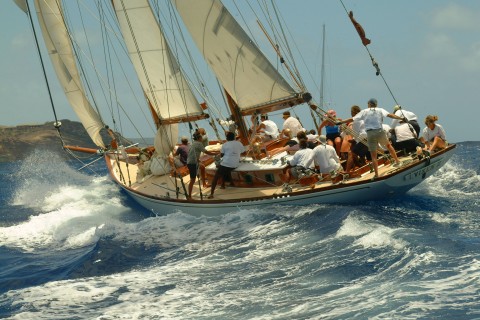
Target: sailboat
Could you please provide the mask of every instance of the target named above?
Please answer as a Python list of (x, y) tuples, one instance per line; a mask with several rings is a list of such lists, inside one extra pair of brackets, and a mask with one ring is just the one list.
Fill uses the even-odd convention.
[[(98, 16), (104, 34), (96, 38), (106, 42), (121, 39), (122, 44), (118, 46), (128, 54), (130, 66), (134, 68), (143, 96), (139, 104), (144, 111), (131, 107), (132, 103), (121, 103), (122, 93), (115, 95), (115, 77), (109, 74), (94, 84), (84, 70), (86, 63), (98, 71), (101, 61), (96, 61), (92, 52), (84, 51), (69, 24), (70, 19), (60, 0), (34, 0), (35, 12), (52, 65), (68, 100), (97, 148), (63, 145), (70, 152), (89, 152), (104, 159), (113, 181), (142, 206), (158, 214), (168, 214), (179, 210), (194, 215), (219, 215), (243, 209), (271, 206), (289, 206), (332, 203), (355, 203), (401, 195), (431, 176), (447, 162), (455, 151), (454, 143), (427, 157), (413, 157), (408, 154), (399, 154), (403, 166), (393, 166), (391, 158), (385, 153), (379, 160), (380, 177), (372, 180), (373, 172), (369, 164), (349, 172), (327, 177), (313, 173), (288, 184), (283, 183), (282, 176), (292, 155), (285, 151), (273, 154), (280, 147), (284, 146), (288, 138), (280, 138), (263, 143), (254, 140), (255, 124), (250, 125), (248, 120), (253, 116), (290, 110), (302, 105), (309, 105), (316, 113), (321, 112), (293, 68), (289, 68), (279, 46), (270, 39), (281, 63), (277, 67), (268, 59), (220, 0), (168, 0), (167, 10), (162, 11), (157, 2), (145, 0), (117, 0), (97, 2)], [(186, 127), (190, 135), (199, 123), (210, 124), (218, 139), (209, 143), (207, 150), (218, 151), (224, 141), (223, 133), (217, 129), (219, 114), (202, 85), (194, 87), (192, 77), (187, 75), (187, 68), (194, 74), (202, 71), (189, 61), (194, 59), (193, 50), (199, 52), (221, 86), (228, 118), (235, 120), (237, 138), (247, 150), (239, 165), (231, 174), (235, 186), (216, 190), (214, 199), (208, 199), (209, 187), (203, 187), (198, 178), (190, 198), (186, 192), (190, 179), (187, 167), (177, 167), (172, 160), (172, 152), (177, 144), (181, 125)], [(135, 128), (154, 126), (155, 137), (152, 145), (138, 145), (123, 137), (119, 120), (113, 120), (109, 127), (98, 109), (98, 100), (93, 96), (101, 87), (107, 100), (120, 111), (108, 111), (111, 117), (142, 120)], [(204, 155), (199, 159), (205, 167), (207, 179), (211, 181), (217, 170), (215, 157)], [(29, 15), (34, 33), (35, 29), (28, 0), (14, 0)], [(57, 119), (55, 124), (60, 133), (60, 124)], [(179, 49), (181, 41), (187, 49)], [(112, 141), (105, 144), (105, 135)], [(177, 40), (172, 40), (172, 34), (177, 34)], [(111, 60), (106, 65), (117, 64)]]

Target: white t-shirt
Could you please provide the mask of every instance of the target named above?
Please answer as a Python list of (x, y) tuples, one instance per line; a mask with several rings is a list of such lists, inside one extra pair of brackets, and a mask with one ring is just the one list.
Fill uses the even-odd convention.
[(429, 130), (431, 129), (428, 127), (426, 127), (423, 129), (422, 136), (426, 141), (430, 142), (435, 138), (433, 137), (438, 136), (441, 138), (445, 141), (446, 141), (446, 137), (445, 132), (442, 126), (438, 124), (435, 124), (435, 126), (433, 130)]
[(239, 141), (233, 140), (235, 141), (228, 141), (222, 145), (221, 152), (223, 155), (221, 163), (223, 166), (231, 168), (235, 168), (239, 166), (240, 156), (245, 150), (245, 148)]
[(276, 123), (271, 120), (265, 120), (261, 122), (266, 126), (260, 131), (263, 131), (266, 135), (270, 135), (273, 138), (277, 138), (279, 134), (278, 128), (276, 124)]
[(293, 157), (289, 162), (291, 166), (300, 166), (306, 168), (313, 168), (313, 150), (308, 148), (304, 148), (306, 149), (300, 149), (295, 153)]
[(402, 123), (398, 125), (395, 128), (396, 142), (400, 142), (408, 140), (416, 138), (412, 132), (412, 129), (414, 133), (416, 131), (407, 123)]
[(369, 108), (361, 110), (360, 112), (353, 117), (353, 121), (359, 120), (364, 120), (365, 130), (381, 129), (383, 122), (383, 118), (388, 116), (389, 112), (382, 108), (375, 107), (377, 108)]
[(320, 166), (320, 173), (329, 173), (333, 170), (337, 170), (340, 165), (340, 161), (334, 147), (326, 144), (320, 144), (313, 149), (314, 155), (314, 161), (315, 165)]
[(303, 131), (303, 128), (298, 119), (295, 118), (290, 116), (284, 122), (283, 126), (283, 130), (288, 129), (290, 129), (291, 132), (293, 137), (297, 137), (296, 136), (299, 131)]
[[(395, 115), (401, 117), (405, 117), (410, 121), (414, 120), (417, 121), (418, 119), (416, 115), (412, 112), (405, 110), (401, 109), (403, 110), (397, 110), (395, 113)], [(391, 125), (392, 128), (394, 128), (399, 124), (400, 120), (397, 119), (393, 119)]]
[(364, 121), (359, 119), (360, 120), (355, 120), (354, 119), (352, 128), (355, 133), (357, 133), (357, 137), (355, 139), (356, 142), (359, 142), (367, 138), (367, 134), (366, 134)]

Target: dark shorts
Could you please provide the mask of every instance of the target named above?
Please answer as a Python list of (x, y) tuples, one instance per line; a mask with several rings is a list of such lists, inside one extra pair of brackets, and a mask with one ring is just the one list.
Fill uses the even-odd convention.
[(335, 140), (337, 137), (341, 137), (340, 134), (341, 133), (336, 132), (338, 133), (331, 133), (326, 135), (327, 140), (335, 141)]
[(232, 172), (235, 168), (228, 167), (221, 165), (220, 165), (217, 170), (217, 172), (218, 176), (223, 178), (225, 182), (226, 181), (232, 181), (231, 174), (231, 170)]
[(369, 151), (367, 146), (365, 144), (357, 142), (352, 148), (351, 151), (357, 155), (361, 157), (363, 157), (367, 155)]
[(198, 165), (196, 164), (187, 164), (188, 170), (189, 168), (190, 179), (192, 180), (196, 179), (197, 173), (197, 169)]

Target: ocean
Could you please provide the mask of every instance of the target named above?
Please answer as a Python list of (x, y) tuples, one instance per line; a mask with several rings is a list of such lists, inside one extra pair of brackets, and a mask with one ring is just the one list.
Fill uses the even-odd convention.
[(59, 156), (37, 151), (21, 162), (0, 163), (0, 318), (11, 319), (480, 319), (480, 142), (459, 143), (455, 155), (440, 171), (403, 196), (395, 199), (365, 203), (361, 205), (315, 205), (299, 207), (274, 207), (252, 210), (239, 210), (221, 217), (193, 217), (182, 211), (165, 216), (157, 216), (137, 205), (109, 179), (101, 161), (91, 170), (79, 172), (77, 163), (63, 160)]

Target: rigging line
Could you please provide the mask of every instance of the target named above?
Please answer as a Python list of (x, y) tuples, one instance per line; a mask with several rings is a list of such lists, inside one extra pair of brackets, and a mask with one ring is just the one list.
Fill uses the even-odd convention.
[[(359, 34), (360, 38), (361, 36), (362, 42), (371, 60), (372, 64), (376, 70), (376, 75), (381, 77), (389, 92), (393, 99), (397, 105), (399, 104), (396, 99), (385, 78), (382, 73), (378, 64), (375, 60), (367, 46), (370, 42), (367, 38), (368, 42), (369, 43), (365, 43), (362, 41), (366, 39), (364, 35), (363, 36)], [(339, 0), (343, 7), (348, 17), (349, 16), (350, 17), (349, 13), (347, 9), (342, 0)], [(355, 28), (357, 28), (357, 27), (354, 23)], [(357, 30), (359, 33), (358, 29)]]
[(282, 33), (287, 50), (291, 58), (292, 64), (296, 74), (303, 86), (304, 88), (305, 86), (300, 76), (300, 74), (295, 62), (294, 57), (289, 45), (287, 37), (284, 30), (283, 25), (280, 20), (280, 14), (277, 10), (277, 8), (274, 1), (272, 0), (271, 0), (271, 4), (273, 9), (275, 13), (275, 16), (277, 19), (278, 24)]
[[(76, 64), (79, 68), (80, 75), (79, 73), (81, 83), (79, 84), (76, 83), (79, 88), (84, 85), (88, 88), (88, 92), (90, 92), (91, 98), (94, 102), (92, 107), (95, 107), (99, 122), (104, 126), (106, 126), (102, 118), (94, 97), (93, 97), (91, 88), (89, 83), (86, 79), (86, 73), (84, 69), (81, 61), (77, 58), (76, 60)], [(56, 18), (61, 21), (65, 26), (66, 34), (71, 44), (71, 49), (72, 47), (74, 57), (78, 57), (78, 50), (77, 48), (78, 44), (74, 41), (71, 33), (68, 26), (67, 20), (65, 14), (65, 8), (62, 9), (59, 2), (57, 2), (58, 10), (61, 16)], [(83, 82), (81, 76), (83, 74)], [(83, 95), (85, 93), (81, 90)]]
[(53, 100), (49, 83), (46, 73), (45, 67), (38, 40), (34, 25), (32, 16), (31, 15), (30, 7), (28, 1), (24, 1), (27, 5), (27, 15), (28, 15), (35, 41), (38, 55), (40, 60), (41, 65), (48, 93), (50, 102), (55, 120), (55, 127), (61, 139), (62, 145), (64, 145), (64, 141), (63, 140), (60, 132), (60, 128), (56, 113), (55, 106)]
[[(279, 61), (286, 66), (286, 61), (290, 62), (294, 58), (288, 55), (288, 50), (287, 53), (287, 59), (280, 53), (280, 46), (277, 44), (273, 44), (269, 38), (271, 45), (277, 53), (277, 67), (276, 69), (282, 72), (286, 72), (286, 74), (291, 76), (299, 88), (301, 90), (305, 90), (303, 83), (295, 67), (295, 76), (293, 76), (291, 72), (287, 66), (286, 71), (282, 68), (278, 69), (278, 61)], [(275, 27), (274, 23), (273, 23), (269, 13), (268, 6), (265, 0), (263, 0), (263, 8), (261, 4), (258, 5), (264, 17), (271, 29), (275, 38), (276, 42), (282, 44), (282, 46), (288, 47), (288, 44), (286, 43), (284, 38), (277, 36), (278, 32)], [(261, 20), (260, 18), (252, 6), (249, 4), (250, 9), (253, 13), (257, 20), (257, 24), (259, 24), (268, 39), (269, 37), (266, 31), (263, 27), (259, 21)], [(298, 82), (302, 83), (302, 87), (298, 85)], [(253, 33), (251, 33), (251, 37), (254, 38)]]
[[(122, 7), (132, 38), (134, 44), (145, 76), (150, 92), (155, 104), (156, 110), (157, 108), (156, 112), (161, 114), (158, 106), (159, 106), (158, 102), (154, 93), (153, 87), (149, 78), (143, 58), (143, 57), (139, 49), (138, 43), (134, 33), (133, 30), (129, 16), (126, 11), (125, 7), (124, 0), (120, 0)], [(172, 143), (171, 139), (167, 139), (168, 141), (167, 142), (169, 149), (173, 149)], [(167, 129), (163, 126), (161, 126), (162, 130), (166, 133), (167, 133)], [(172, 136), (172, 134), (171, 130), (173, 130), (171, 126), (170, 129), (170, 136)]]
[[(97, 9), (101, 15), (100, 19), (100, 23), (102, 39), (102, 43), (107, 43), (108, 46), (107, 38), (108, 40), (107, 34), (105, 28), (105, 16), (102, 5), (97, 2)], [(117, 125), (115, 119), (113, 107), (113, 97), (112, 99), (113, 92), (109, 90), (109, 96), (108, 100), (107, 97), (103, 90), (102, 91), (110, 113), (110, 116), (114, 125), (114, 131), (118, 131)], [(105, 51), (107, 47), (103, 44), (103, 50), (104, 56), (103, 54), (105, 65), (105, 69), (107, 74), (107, 78), (109, 82), (107, 87), (111, 88), (110, 83), (110, 71), (114, 70), (108, 68), (107, 55)], [(93, 59), (93, 54), (92, 57), (92, 62), (95, 63)]]

